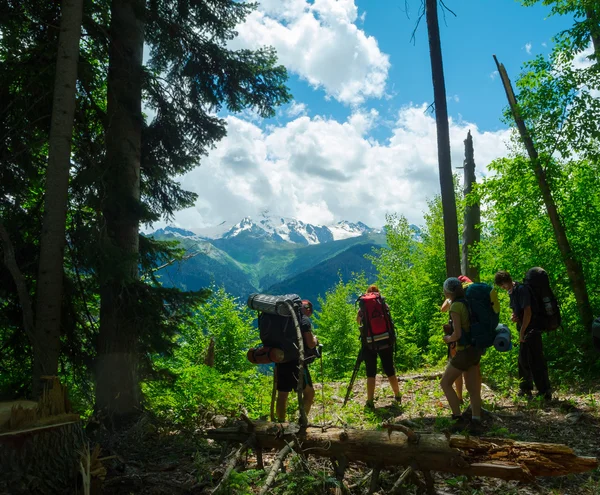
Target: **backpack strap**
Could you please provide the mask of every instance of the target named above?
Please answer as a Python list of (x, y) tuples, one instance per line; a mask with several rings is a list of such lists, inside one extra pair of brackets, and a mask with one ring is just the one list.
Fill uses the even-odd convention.
[[(465, 296), (457, 299), (451, 302), (459, 302), (464, 304), (467, 310), (469, 317), (469, 323), (471, 324), (473, 321), (473, 314), (470, 306)], [(467, 339), (466, 333), (471, 333), (465, 331), (461, 324), (461, 336), (457, 342), (456, 340), (456, 345), (472, 345), (472, 341)], [(452, 319), (450, 316), (450, 324), (453, 324)], [(450, 312), (450, 308), (448, 311)]]

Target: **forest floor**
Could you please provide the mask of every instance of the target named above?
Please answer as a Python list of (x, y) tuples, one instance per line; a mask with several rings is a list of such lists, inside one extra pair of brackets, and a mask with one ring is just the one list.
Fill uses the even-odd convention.
[[(212, 427), (209, 417), (194, 429), (182, 431), (155, 422), (146, 417), (129, 430), (117, 436), (105, 436), (101, 443), (104, 456), (116, 456), (104, 462), (109, 473), (102, 484), (102, 493), (119, 494), (141, 493), (150, 494), (210, 494), (223, 475), (222, 446), (203, 437), (206, 428)], [(490, 413), (485, 415), (483, 436), (511, 438), (517, 440), (567, 444), (580, 456), (600, 457), (600, 383), (588, 383), (557, 391), (552, 402), (543, 402), (539, 399), (527, 400), (494, 391), (484, 383), (482, 392), (485, 409)], [(443, 431), (449, 427), (449, 411), (439, 385), (439, 378), (428, 379), (403, 376), (400, 383), (403, 398), (401, 407), (395, 404), (387, 379), (378, 378), (375, 410), (364, 409), (366, 380), (356, 380), (352, 400), (342, 409), (347, 383), (315, 384), (316, 394), (315, 403), (309, 417), (311, 423), (345, 423), (354, 428), (376, 428), (383, 420), (407, 421), (415, 431), (430, 433)], [(435, 488), (437, 494), (572, 494), (583, 495), (600, 494), (600, 468), (588, 473), (558, 477), (539, 478), (532, 484), (488, 478), (468, 477), (434, 472)], [(334, 493), (335, 485), (331, 463), (325, 459), (309, 458), (309, 474), (300, 469), (298, 459), (288, 457), (286, 473), (280, 473), (270, 493), (284, 495)], [(219, 493), (242, 494), (258, 493), (266, 477), (265, 471), (256, 469), (256, 459), (251, 452), (245, 459), (245, 464)], [(369, 467), (357, 463), (347, 470), (345, 480), (352, 494), (365, 494), (369, 487)], [(379, 494), (385, 494), (400, 474), (400, 469), (381, 472)], [(267, 470), (277, 452), (266, 452), (263, 456)], [(407, 486), (406, 493), (416, 493), (416, 487)], [(296, 404), (293, 400), (289, 407), (292, 414)]]

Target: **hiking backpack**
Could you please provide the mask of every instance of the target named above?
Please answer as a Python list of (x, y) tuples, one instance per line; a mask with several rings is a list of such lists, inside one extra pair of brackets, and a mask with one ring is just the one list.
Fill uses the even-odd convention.
[[(297, 294), (291, 294), (276, 296), (257, 294), (250, 294), (247, 304), (250, 308), (259, 311), (258, 321), (259, 336), (263, 346), (250, 349), (247, 354), (248, 359), (252, 364), (282, 363), (297, 360), (299, 356), (296, 327), (290, 313), (288, 303), (291, 305), (300, 325), (302, 318), (301, 308), (302, 300)], [(314, 358), (314, 351), (305, 347), (305, 363)]]
[(371, 292), (360, 296), (357, 300), (362, 316), (361, 336), (363, 340), (364, 345), (373, 350), (383, 349), (395, 343), (395, 331), (388, 308), (383, 297), (377, 292)]
[(496, 329), (499, 323), (499, 306), (497, 303), (497, 291), (491, 286), (484, 283), (471, 283), (466, 288), (465, 293), (465, 297), (469, 312), (470, 320), (470, 334), (471, 344), (480, 349), (486, 349), (494, 344), (496, 337)]
[(529, 288), (532, 298), (531, 304), (532, 312), (532, 327), (539, 330), (552, 331), (557, 329), (561, 324), (561, 318), (559, 305), (551, 289), (548, 273), (542, 268), (538, 267), (533, 267), (526, 273), (523, 284)]

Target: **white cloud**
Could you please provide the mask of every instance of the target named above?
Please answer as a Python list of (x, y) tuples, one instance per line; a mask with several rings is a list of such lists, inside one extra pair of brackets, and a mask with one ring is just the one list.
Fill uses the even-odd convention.
[(577, 69), (584, 69), (592, 66), (594, 62), (588, 57), (594, 53), (594, 48), (591, 42), (590, 42), (589, 46), (584, 50), (578, 53), (575, 57), (573, 61), (573, 66)]
[[(328, 223), (339, 220), (362, 221), (371, 226), (383, 226), (386, 213), (398, 212), (405, 215), (411, 222), (420, 223), (427, 207), (426, 201), (439, 191), (435, 121), (431, 115), (425, 113), (426, 105), (402, 107), (393, 126), (391, 137), (384, 142), (375, 141), (371, 135), (380, 118), (375, 110), (355, 112), (344, 122), (326, 118), (301, 116), (281, 126), (264, 131), (253, 123), (233, 116), (227, 117), (228, 134), (202, 162), (202, 166), (186, 174), (181, 180), (185, 187), (198, 193), (199, 198), (194, 208), (176, 214), (177, 225), (186, 228), (195, 228), (215, 225), (224, 220), (237, 221), (245, 216), (256, 216), (266, 208), (274, 214), (296, 218), (313, 223)], [(481, 132), (474, 124), (450, 122), (453, 167), (461, 166), (464, 158), (464, 140), (469, 129), (473, 135), (477, 167), (480, 173), (491, 160), (507, 154), (504, 142), (508, 140), (509, 131)]]
[(532, 46), (532, 44), (530, 43), (526, 43), (524, 47), (525, 51), (529, 54), (531, 54)]
[(354, 0), (315, 0), (311, 3), (306, 0), (266, 0), (260, 3), (258, 10), (250, 14), (244, 23), (237, 28), (240, 35), (231, 42), (233, 48), (256, 48), (267, 45), (276, 47), (280, 62), (314, 87), (323, 89), (326, 95), (346, 104), (361, 104), (366, 98), (383, 98), (390, 64), (388, 55), (381, 52), (376, 39), (357, 27), (358, 13)]
[(306, 115), (307, 111), (307, 106), (303, 103), (299, 103), (293, 100), (287, 109), (285, 113), (288, 118), (294, 118), (302, 115)]
[(495, 71), (491, 72), (489, 77), (493, 80), (495, 80), (499, 75), (499, 73), (496, 69)]

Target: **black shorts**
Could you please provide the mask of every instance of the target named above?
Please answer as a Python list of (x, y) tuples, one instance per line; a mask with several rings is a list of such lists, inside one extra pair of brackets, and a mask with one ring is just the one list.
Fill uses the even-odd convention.
[[(275, 365), (275, 370), (277, 374), (277, 390), (281, 392), (290, 392), (297, 389), (298, 381), (298, 360), (285, 363), (279, 363)], [(312, 387), (313, 385), (311, 376), (307, 366), (305, 364), (304, 369), (304, 387), (308, 386)]]
[(470, 346), (465, 349), (459, 350), (456, 353), (449, 361), (450, 365), (459, 370), (464, 372), (469, 370), (470, 368), (479, 364), (482, 354), (481, 350), (473, 346)]
[(395, 375), (395, 369), (393, 359), (393, 346), (386, 347), (387, 348), (374, 351), (366, 347), (362, 347), (362, 355), (366, 365), (366, 369), (367, 377), (371, 378), (376, 376), (377, 372), (377, 356), (379, 356), (384, 372), (388, 377)]

